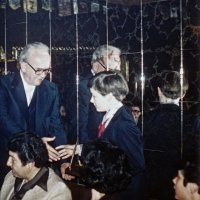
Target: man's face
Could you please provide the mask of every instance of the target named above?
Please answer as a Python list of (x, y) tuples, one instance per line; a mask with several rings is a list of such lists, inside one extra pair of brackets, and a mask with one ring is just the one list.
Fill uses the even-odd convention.
[(175, 192), (175, 198), (179, 200), (190, 200), (191, 198), (190, 193), (187, 187), (187, 184), (185, 187), (183, 184), (184, 179), (183, 172), (184, 171), (180, 170), (179, 169), (178, 174), (173, 180)]
[(120, 72), (121, 68), (121, 59), (119, 54), (114, 54), (114, 52), (111, 52), (111, 53), (107, 55), (107, 51), (105, 51), (102, 57), (97, 61), (92, 64), (92, 70), (94, 74), (96, 74), (102, 71), (106, 71), (107, 69), (110, 70), (119, 70)]
[(110, 70), (121, 70), (121, 62), (120, 55), (118, 54), (113, 53), (115, 52), (110, 52), (107, 56), (107, 52), (105, 52), (102, 58), (102, 60), (105, 66), (108, 66), (106, 67)]
[(141, 114), (140, 108), (137, 106), (132, 106), (131, 108), (132, 114), (134, 118), (134, 119), (136, 122), (137, 123)]
[(97, 91), (92, 88), (90, 89), (92, 96), (90, 102), (94, 104), (95, 107), (98, 112), (104, 112), (108, 110), (109, 106), (109, 99), (108, 95), (102, 96), (104, 95), (102, 95)]
[(29, 172), (28, 167), (26, 164), (24, 167), (17, 153), (10, 151), (9, 152), (9, 157), (7, 161), (7, 166), (11, 168), (13, 176), (16, 177), (25, 179), (27, 178), (30, 171)]
[(31, 85), (37, 86), (41, 84), (41, 83), (46, 77), (49, 71), (50, 67), (51, 60), (50, 55), (46, 52), (43, 51), (43, 49), (33, 49), (32, 53), (31, 51), (27, 60), (21, 63), (21, 70), (24, 78), (27, 83)]

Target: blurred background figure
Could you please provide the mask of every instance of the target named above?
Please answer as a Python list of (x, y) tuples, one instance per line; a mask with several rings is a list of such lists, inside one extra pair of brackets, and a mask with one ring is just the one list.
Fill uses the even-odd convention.
[[(145, 153), (146, 169), (148, 181), (148, 189), (150, 197), (163, 200), (174, 200), (174, 191), (172, 182), (172, 178), (176, 175), (179, 165), (180, 161), (184, 155), (184, 153), (188, 151), (186, 148), (190, 146), (189, 142), (192, 137), (193, 116), (184, 108), (182, 113), (179, 104), (180, 99), (184, 97), (188, 88), (188, 83), (184, 76), (183, 85), (183, 92), (181, 97), (180, 73), (173, 71), (163, 71), (157, 81), (157, 91), (159, 99), (159, 104), (156, 108), (151, 111), (144, 113), (144, 133), (143, 131)], [(183, 119), (183, 127), (181, 126), (182, 124), (181, 119)]]
[(9, 157), (6, 165), (12, 169), (6, 176), (2, 188), (0, 192), (0, 199), (3, 200), (31, 200), (29, 199), (40, 200), (54, 199), (59, 200), (71, 200), (71, 192), (63, 181), (57, 176), (53, 170), (47, 167), (48, 161), (48, 152), (46, 147), (42, 140), (36, 134), (30, 133), (19, 133), (11, 138), (8, 146), (9, 152)]
[(136, 124), (138, 124), (138, 122), (140, 119), (141, 113), (142, 115), (141, 108), (141, 99), (137, 97), (135, 97), (132, 101), (131, 105), (130, 108), (131, 106), (131, 111)]
[(67, 136), (68, 131), (67, 120), (67, 115), (65, 106), (64, 102), (61, 102), (60, 109), (60, 113), (62, 122), (66, 132), (66, 138)]

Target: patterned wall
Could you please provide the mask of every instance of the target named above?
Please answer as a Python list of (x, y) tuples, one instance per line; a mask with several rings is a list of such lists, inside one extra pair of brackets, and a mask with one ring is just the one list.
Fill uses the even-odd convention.
[[(140, 92), (135, 90), (135, 81), (138, 81), (138, 89), (140, 84), (141, 66), (141, 17), (140, 6), (135, 5), (130, 7), (118, 5), (108, 4), (108, 24), (106, 24), (106, 16), (105, 11), (101, 8), (99, 12), (95, 13), (90, 12), (78, 15), (79, 55), (79, 72), (84, 73), (90, 70), (90, 64), (91, 54), (96, 46), (106, 43), (107, 40), (106, 31), (108, 27), (108, 38), (109, 44), (116, 46), (122, 49), (123, 55), (123, 60), (129, 61), (129, 84), (130, 88), (133, 93)], [(157, 100), (155, 93), (151, 90), (154, 89), (154, 79), (162, 70), (180, 70), (180, 0), (171, 0), (169, 1), (156, 1), (158, 2), (143, 5), (143, 23), (144, 57), (145, 91), (145, 98), (149, 106), (155, 106), (153, 102)], [(76, 72), (76, 16), (72, 15), (63, 17), (58, 16), (58, 10), (53, 10), (50, 16), (48, 11), (38, 9), (38, 13), (27, 13), (27, 42), (40, 41), (50, 45), (49, 19), (51, 15), (51, 26), (52, 32), (51, 36), (52, 52), (53, 79), (59, 86), (62, 96), (64, 96), (64, 91), (68, 84), (69, 77)], [(183, 42), (183, 53), (185, 73), (189, 80), (190, 88), (185, 98), (190, 109), (196, 110), (199, 98), (199, 47), (200, 33), (194, 30), (193, 25), (200, 25), (198, 21), (199, 6), (199, 2), (194, 0), (183, 0), (182, 4)], [(14, 71), (16, 62), (13, 58), (12, 47), (23, 47), (26, 43), (26, 15), (22, 8), (13, 11), (8, 5), (5, 13), (5, 9), (0, 9), (0, 44), (5, 50), (5, 15), (6, 17), (6, 37), (8, 66), (8, 70)], [(2, 69), (5, 63), (1, 59), (0, 65)]]

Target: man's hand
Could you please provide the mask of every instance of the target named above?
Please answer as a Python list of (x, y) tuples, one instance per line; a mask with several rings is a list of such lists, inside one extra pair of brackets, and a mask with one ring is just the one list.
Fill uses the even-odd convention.
[(51, 142), (55, 140), (55, 137), (43, 137), (42, 139), (45, 144), (48, 151), (49, 159), (50, 162), (55, 161), (56, 161), (60, 160), (60, 156), (59, 152), (50, 145), (49, 146), (48, 142)]
[(75, 178), (74, 176), (67, 174), (66, 173), (66, 169), (70, 168), (68, 169), (71, 170), (70, 167), (70, 163), (63, 163), (61, 166), (61, 174), (63, 179), (67, 180), (71, 180)]
[[(59, 153), (61, 158), (64, 159), (68, 158), (68, 157), (72, 156), (74, 151), (75, 145), (61, 145), (55, 148)], [(77, 145), (75, 155), (78, 154), (82, 153), (79, 151), (81, 151), (80, 149), (80, 145)]]

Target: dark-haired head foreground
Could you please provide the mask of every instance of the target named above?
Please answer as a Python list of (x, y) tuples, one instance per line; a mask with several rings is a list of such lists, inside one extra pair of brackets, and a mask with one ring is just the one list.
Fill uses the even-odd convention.
[(54, 171), (47, 167), (48, 159), (48, 152), (46, 146), (43, 142), (40, 137), (32, 133), (24, 133), (26, 132), (14, 135), (9, 142), (9, 157), (6, 165), (12, 169), (6, 176), (2, 188), (0, 192), (0, 199), (8, 200), (28, 200), (32, 199), (36, 200), (57, 199), (61, 200), (65, 199), (67, 200), (71, 200), (71, 193), (65, 184), (54, 172)]

